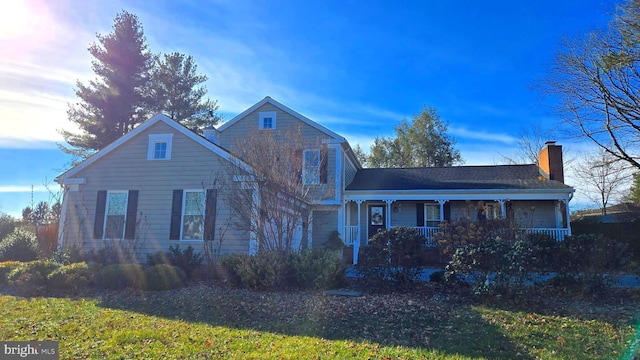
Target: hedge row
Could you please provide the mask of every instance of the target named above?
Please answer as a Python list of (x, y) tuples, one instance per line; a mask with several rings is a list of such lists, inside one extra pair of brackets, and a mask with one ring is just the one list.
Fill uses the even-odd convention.
[(60, 265), (54, 262), (38, 260), (24, 263), (13, 261), (0, 263), (0, 284), (8, 285), (23, 295), (29, 296), (44, 295), (48, 290), (55, 289), (64, 290), (71, 293), (77, 293), (79, 290), (94, 286), (106, 289), (115, 289), (132, 288), (152, 291), (173, 289), (184, 286), (187, 277), (184, 271), (177, 267), (166, 264), (161, 264), (147, 267), (137, 264), (117, 264), (105, 266), (95, 262), (91, 263), (82, 262), (65, 265)]

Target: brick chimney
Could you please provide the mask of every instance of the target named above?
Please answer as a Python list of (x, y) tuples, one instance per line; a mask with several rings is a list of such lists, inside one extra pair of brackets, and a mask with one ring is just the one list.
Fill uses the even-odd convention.
[(555, 180), (564, 183), (562, 148), (561, 144), (556, 146), (555, 141), (547, 141), (538, 156), (538, 162), (541, 173), (549, 180)]

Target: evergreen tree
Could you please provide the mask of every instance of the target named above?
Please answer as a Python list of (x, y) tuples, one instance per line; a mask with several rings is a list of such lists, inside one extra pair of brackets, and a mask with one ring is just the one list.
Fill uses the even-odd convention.
[(451, 166), (463, 163), (460, 152), (454, 148), (455, 142), (447, 133), (448, 124), (443, 121), (433, 108), (424, 107), (421, 113), (414, 116), (410, 124), (405, 117), (395, 128), (396, 138), (375, 138), (368, 159), (368, 166), (373, 167), (395, 168), (418, 167), (433, 167)]
[(637, 172), (633, 174), (632, 179), (632, 183), (630, 187), (629, 193), (625, 200), (631, 202), (632, 202), (637, 205), (640, 205), (640, 172)]
[(69, 120), (79, 127), (80, 133), (61, 129), (61, 134), (69, 146), (61, 145), (63, 151), (78, 158), (83, 159), (112, 142), (133, 129), (136, 125), (146, 120), (148, 113), (147, 98), (149, 77), (153, 59), (147, 48), (142, 27), (136, 15), (124, 11), (115, 17), (112, 33), (97, 36), (98, 41), (93, 43), (88, 49), (93, 58), (92, 69), (98, 77), (87, 85), (77, 82), (76, 94), (80, 99), (78, 103), (70, 105), (68, 112)]
[(205, 127), (217, 124), (221, 119), (215, 113), (218, 108), (217, 101), (213, 101), (205, 97), (207, 90), (202, 84), (208, 79), (206, 75), (198, 74), (196, 65), (193, 57), (176, 52), (169, 54), (165, 54), (155, 57), (155, 65), (153, 69), (151, 81), (151, 92), (155, 106), (154, 110), (163, 113), (194, 131), (199, 132)]

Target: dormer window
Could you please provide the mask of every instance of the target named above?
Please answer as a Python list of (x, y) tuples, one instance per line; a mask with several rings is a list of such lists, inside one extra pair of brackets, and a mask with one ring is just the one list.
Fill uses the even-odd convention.
[(260, 112), (259, 115), (259, 129), (266, 130), (275, 129), (276, 127), (276, 113), (275, 111), (273, 112)]
[(149, 139), (147, 159), (150, 160), (171, 160), (172, 142), (172, 134), (150, 134)]

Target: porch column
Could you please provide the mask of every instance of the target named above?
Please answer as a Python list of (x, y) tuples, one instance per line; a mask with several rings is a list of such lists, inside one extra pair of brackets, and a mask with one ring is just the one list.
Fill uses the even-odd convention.
[(354, 239), (353, 263), (354, 265), (357, 264), (360, 244), (361, 234), (361, 205), (363, 201), (364, 200), (356, 200), (357, 208), (358, 219), (357, 223), (358, 225), (357, 230), (356, 239)]
[(567, 199), (563, 199), (562, 202), (563, 202), (565, 207), (566, 221), (566, 227), (568, 231), (568, 235), (571, 236), (572, 234), (571, 232), (570, 219), (569, 200)]
[(449, 200), (437, 200), (439, 204), (440, 208), (440, 219), (439, 217), (440, 222), (444, 221), (444, 204)]
[(393, 200), (385, 200), (386, 206), (387, 220), (385, 226), (386, 224), (386, 229), (390, 229), (391, 227), (391, 204), (395, 201)]
[(495, 200), (500, 204), (501, 214), (501, 218), (506, 218), (506, 213), (505, 200)]

